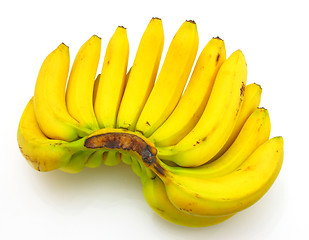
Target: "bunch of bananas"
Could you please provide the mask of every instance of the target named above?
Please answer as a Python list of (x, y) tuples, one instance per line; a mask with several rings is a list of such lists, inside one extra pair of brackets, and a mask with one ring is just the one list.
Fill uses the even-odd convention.
[(161, 19), (152, 18), (141, 39), (132, 67), (128, 70), (129, 45), (125, 27), (118, 27), (108, 43), (101, 73), (96, 77), (101, 48), (101, 39), (94, 35), (81, 47), (77, 54), (69, 75), (69, 49), (64, 43), (60, 44), (44, 61), (39, 72), (33, 96), (23, 112), (18, 129), (18, 143), (21, 152), (31, 166), (38, 171), (48, 171), (56, 169), (71, 173), (78, 173), (85, 167), (94, 168), (99, 167), (102, 162), (106, 165), (113, 166), (123, 162), (131, 166), (132, 170), (142, 179), (144, 197), (151, 208), (160, 216), (177, 224), (194, 227), (213, 225), (223, 221), (258, 201), (269, 189), (278, 175), (283, 161), (283, 137), (270, 138), (270, 121), (268, 111), (259, 107), (261, 95), (261, 87), (255, 83), (247, 84), (247, 63), (241, 50), (234, 51), (227, 59), (224, 41), (218, 37), (211, 39), (202, 51), (190, 76), (198, 49), (198, 33), (195, 21), (185, 21), (181, 26), (172, 40), (161, 68), (157, 75), (163, 48), (164, 37)]

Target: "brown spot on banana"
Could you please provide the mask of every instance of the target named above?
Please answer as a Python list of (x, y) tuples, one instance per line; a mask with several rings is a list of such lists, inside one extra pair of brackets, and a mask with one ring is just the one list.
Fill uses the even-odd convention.
[(92, 134), (85, 140), (84, 145), (85, 147), (90, 149), (103, 148), (110, 150), (118, 150), (122, 151), (133, 152), (140, 156), (141, 159), (145, 164), (150, 165), (154, 163), (156, 158), (157, 150), (152, 142), (148, 141), (146, 138), (135, 133), (127, 130), (120, 130), (112, 129), (109, 131), (104, 131), (100, 130)]
[(242, 99), (244, 96), (245, 88), (245, 84), (246, 83), (242, 82), (240, 90), (240, 95)]

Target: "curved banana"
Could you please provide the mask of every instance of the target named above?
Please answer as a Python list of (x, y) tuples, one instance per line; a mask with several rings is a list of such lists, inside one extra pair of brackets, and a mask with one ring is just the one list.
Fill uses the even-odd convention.
[(170, 147), (158, 147), (158, 155), (160, 159), (168, 160), (172, 161), (181, 166), (190, 167), (202, 165), (212, 159), (220, 150), (222, 148), (232, 132), (236, 122), (238, 114), (241, 108), (244, 94), (247, 76), (247, 70), (245, 57), (240, 50), (237, 50), (223, 63), (218, 73), (209, 99), (205, 109), (199, 121), (189, 134), (185, 136), (182, 140), (175, 145)]
[[(106, 51), (103, 65), (100, 77), (100, 81), (98, 83), (94, 107), (96, 117), (100, 128), (114, 128), (116, 125), (118, 111), (123, 94), (126, 81), (126, 75), (129, 53), (129, 44), (125, 27), (118, 27), (109, 42)], [(120, 161), (120, 153), (111, 151), (103, 153), (103, 164), (110, 166), (116, 166)]]
[(161, 179), (164, 182), (169, 200), (179, 209), (190, 214), (206, 216), (219, 216), (236, 213), (250, 206), (260, 199), (269, 189), (279, 174), (283, 160), (283, 141), (282, 137), (276, 137), (269, 140), (256, 149), (250, 157), (234, 171), (231, 173), (217, 178), (205, 179), (198, 177), (187, 176), (182, 174), (174, 174), (168, 171), (165, 167), (166, 165), (157, 158), (154, 162), (152, 162), (149, 166)]
[(163, 64), (155, 84), (136, 124), (136, 131), (142, 132), (144, 136), (149, 137), (168, 117), (174, 109), (180, 98), (187, 81), (197, 53), (198, 47), (198, 34), (196, 25), (194, 21), (187, 21), (181, 25), (181, 26), (174, 37), (170, 45)]
[(236, 121), (236, 123), (232, 132), (230, 136), (225, 144), (222, 148), (211, 161), (213, 161), (223, 155), (229, 148), (235, 140), (248, 118), (259, 106), (261, 98), (262, 88), (257, 84), (253, 83), (246, 86), (246, 90), (245, 90), (243, 103)]
[(56, 139), (66, 141), (74, 141), (80, 136), (84, 136), (90, 133), (89, 130), (80, 127), (78, 122), (68, 113), (65, 101), (65, 90), (70, 63), (69, 49), (66, 45), (62, 43), (51, 53), (47, 56), (42, 65), (37, 78), (34, 94), (34, 107), (36, 118), (40, 128), (45, 135), (52, 139)]
[(217, 72), (226, 58), (226, 53), (224, 41), (219, 38), (212, 38), (201, 53), (194, 68), (191, 78), (185, 91), (175, 109), (165, 122), (150, 136), (150, 140), (154, 142), (158, 146), (169, 146), (174, 145), (192, 130), (200, 118), (204, 110), (210, 95)]
[(93, 107), (93, 94), (94, 84), (95, 78), (100, 56), (101, 44), (101, 39), (95, 35), (87, 41), (82, 46), (79, 50), (75, 58), (69, 77), (66, 95), (66, 101), (68, 110), (71, 116), (75, 118), (80, 124), (80, 125), (93, 131), (99, 129)]
[(223, 176), (233, 171), (243, 163), (258, 147), (264, 143), (269, 139), (271, 127), (269, 115), (267, 110), (263, 108), (259, 108), (254, 111), (247, 120), (240, 132), (235, 141), (231, 146), (221, 157), (214, 161), (203, 165), (198, 167), (190, 168), (178, 167), (174, 167), (166, 166), (166, 169), (170, 172), (174, 174), (180, 174), (185, 176), (189, 176), (207, 179)]
[(73, 142), (68, 142), (60, 140), (56, 140), (50, 139), (44, 135), (40, 129), (36, 119), (34, 108), (33, 98), (31, 98), (26, 107), (21, 117), (18, 129), (17, 138), (19, 147), (21, 152), (29, 164), (35, 169), (39, 171), (48, 171), (57, 169), (64, 166), (68, 164), (70, 160), (72, 155), (80, 149), (84, 149), (83, 144), (83, 139)]
[(142, 174), (143, 191), (144, 197), (149, 206), (155, 211), (158, 215), (166, 220), (176, 224), (191, 227), (202, 227), (214, 225), (224, 221), (228, 219), (233, 216), (233, 214), (225, 216), (200, 216), (189, 214), (176, 208), (169, 200), (166, 192), (164, 184), (159, 177), (153, 174), (153, 176), (147, 176), (150, 174)]
[(117, 128), (124, 128), (133, 131), (135, 130), (135, 126), (139, 116), (146, 102), (155, 81), (163, 49), (164, 37), (163, 28), (161, 19), (153, 18), (148, 25), (142, 37), (128, 78), (127, 83), (120, 106), (117, 118)]
[(114, 128), (116, 124), (117, 117), (118, 111), (123, 94), (125, 85), (127, 68), (129, 53), (129, 44), (125, 27), (118, 27), (109, 42), (107, 48), (104, 59), (102, 70), (100, 77), (100, 81), (98, 83), (96, 96), (94, 104), (94, 108), (96, 117), (100, 128)]

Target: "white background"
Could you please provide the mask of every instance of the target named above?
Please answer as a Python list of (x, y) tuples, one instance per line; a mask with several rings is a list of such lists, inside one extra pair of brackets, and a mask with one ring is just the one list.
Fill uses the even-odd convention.
[[(222, 1), (170, 1), (166, 0), (146, 1), (63, 1), (0, 1), (0, 42), (1, 120), (0, 153), (0, 239), (141, 239), (293, 239), (308, 239), (308, 179), (309, 168), (308, 145), (308, 105), (309, 101), (308, 92), (309, 17), (306, 1)], [(30, 168), (20, 153), (17, 144), (16, 135), (19, 119), (26, 104), (33, 94), (36, 77), (42, 62), (47, 55), (62, 42), (69, 46), (72, 60), (80, 46), (94, 33), (102, 38), (102, 56), (110, 37), (118, 25), (126, 26), (130, 45), (130, 66), (133, 61), (139, 41), (151, 17), (160, 17), (163, 21), (165, 36), (164, 55), (173, 36), (183, 21), (191, 19), (196, 20), (200, 40), (199, 53), (211, 37), (219, 36), (225, 40), (228, 55), (237, 49), (241, 49), (246, 57), (248, 65), (248, 83), (258, 82), (263, 89), (261, 105), (269, 110), (272, 123), (271, 137), (282, 135), (285, 141), (285, 159), (281, 173), (270, 190), (258, 203), (221, 224), (215, 226), (197, 229), (179, 226), (163, 220), (151, 210), (143, 199), (141, 182), (125, 164), (114, 167), (101, 166), (97, 169), (86, 169), (77, 175), (72, 175), (58, 171), (40, 173)], [(102, 67), (102, 58), (98, 72)]]

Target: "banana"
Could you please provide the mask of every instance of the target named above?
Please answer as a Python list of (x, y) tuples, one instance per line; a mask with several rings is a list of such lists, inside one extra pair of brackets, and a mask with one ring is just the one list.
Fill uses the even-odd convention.
[(283, 141), (282, 137), (276, 137), (267, 141), (256, 149), (245, 162), (240, 165), (236, 170), (229, 174), (217, 178), (205, 179), (198, 177), (194, 177), (181, 174), (174, 174), (166, 169), (166, 165), (157, 158), (151, 164), (147, 164), (161, 179), (164, 182), (169, 200), (179, 209), (183, 211), (194, 215), (211, 216), (221, 216), (236, 213), (250, 206), (260, 199), (269, 189), (279, 174), (283, 160)]
[(116, 124), (116, 119), (118, 112), (119, 107), (125, 86), (127, 66), (128, 62), (129, 52), (129, 46), (126, 29), (123, 27), (118, 27), (110, 40), (108, 44), (100, 77), (100, 81), (98, 83), (96, 96), (94, 106), (95, 114), (100, 128), (114, 128)]
[(235, 126), (229, 138), (225, 144), (222, 148), (211, 161), (213, 161), (223, 155), (229, 148), (235, 140), (237, 137), (241, 129), (250, 115), (259, 107), (260, 102), (261, 98), (262, 88), (257, 84), (253, 83), (246, 86), (246, 90), (245, 90), (243, 103), (237, 119), (236, 122)]
[(157, 74), (163, 49), (164, 37), (162, 22), (159, 18), (153, 18), (149, 23), (142, 37), (128, 78), (127, 83), (120, 106), (117, 118), (117, 128), (125, 128), (134, 131), (137, 120), (142, 110), (152, 88)]
[[(103, 65), (100, 77), (100, 81), (98, 83), (94, 107), (96, 117), (100, 128), (114, 128), (116, 124), (117, 116), (126, 81), (126, 75), (129, 53), (129, 46), (126, 29), (123, 27), (118, 27), (109, 42), (106, 51)], [(120, 153), (110, 151), (103, 154), (103, 161), (105, 165), (114, 166), (120, 162)]]
[(192, 168), (174, 167), (166, 166), (168, 171), (174, 174), (179, 174), (187, 176), (191, 176), (206, 179), (208, 179), (222, 176), (232, 172), (244, 162), (257, 148), (268, 140), (270, 135), (271, 126), (270, 121), (269, 114), (267, 110), (263, 108), (259, 108), (254, 111), (247, 120), (240, 132), (235, 141), (231, 146), (221, 157), (214, 161), (203, 165), (198, 167)]
[(80, 149), (84, 149), (83, 144), (84, 138), (81, 138), (80, 140), (72, 142), (68, 142), (60, 140), (56, 140), (50, 139), (44, 135), (45, 134), (41, 131), (36, 119), (34, 108), (34, 102), (32, 97), (26, 107), (21, 117), (18, 129), (17, 138), (19, 147), (22, 154), (25, 158), (31, 167), (39, 171), (49, 171), (57, 169), (64, 166), (68, 164), (70, 160), (72, 155)]
[(192, 130), (200, 118), (204, 110), (210, 95), (217, 72), (226, 58), (226, 53), (224, 41), (218, 37), (210, 40), (201, 53), (194, 68), (191, 78), (185, 91), (178, 104), (172, 113), (164, 123), (148, 138), (158, 146), (169, 146), (174, 145)]
[(143, 109), (136, 125), (136, 131), (142, 132), (144, 136), (148, 137), (159, 127), (160, 127), (172, 112), (176, 106), (180, 98), (187, 81), (197, 53), (198, 47), (198, 34), (196, 25), (194, 21), (186, 21), (181, 26), (174, 37), (170, 45), (161, 69), (156, 82)]
[(80, 136), (84, 136), (90, 133), (87, 129), (80, 127), (78, 122), (68, 113), (65, 101), (65, 90), (69, 68), (70, 60), (69, 53), (69, 49), (66, 45), (62, 43), (51, 53), (47, 57), (44, 61), (40, 69), (36, 82), (33, 101), (34, 101), (34, 108), (37, 121), (40, 128), (45, 135), (50, 138), (66, 141), (74, 141)]
[(166, 220), (179, 225), (190, 227), (202, 227), (214, 225), (224, 221), (228, 219), (233, 216), (233, 214), (225, 216), (200, 216), (189, 214), (178, 209), (169, 201), (165, 188), (164, 184), (159, 177), (153, 174), (148, 176), (150, 174), (142, 174), (143, 191), (144, 197), (149, 206), (155, 211), (158, 215)]
[(212, 159), (220, 150), (228, 139), (236, 123), (237, 117), (242, 105), (247, 77), (247, 70), (245, 57), (240, 50), (237, 50), (223, 63), (218, 73), (209, 99), (205, 109), (200, 119), (190, 133), (174, 146), (164, 147), (158, 147), (158, 155), (160, 159), (172, 161), (181, 166), (190, 167), (202, 165)]
[(71, 116), (77, 120), (80, 124), (80, 125), (93, 131), (98, 130), (99, 128), (94, 111), (93, 106), (93, 95), (94, 83), (100, 55), (101, 45), (101, 39), (95, 35), (87, 41), (83, 45), (79, 50), (75, 58), (69, 77), (66, 95), (66, 101), (68, 110)]

